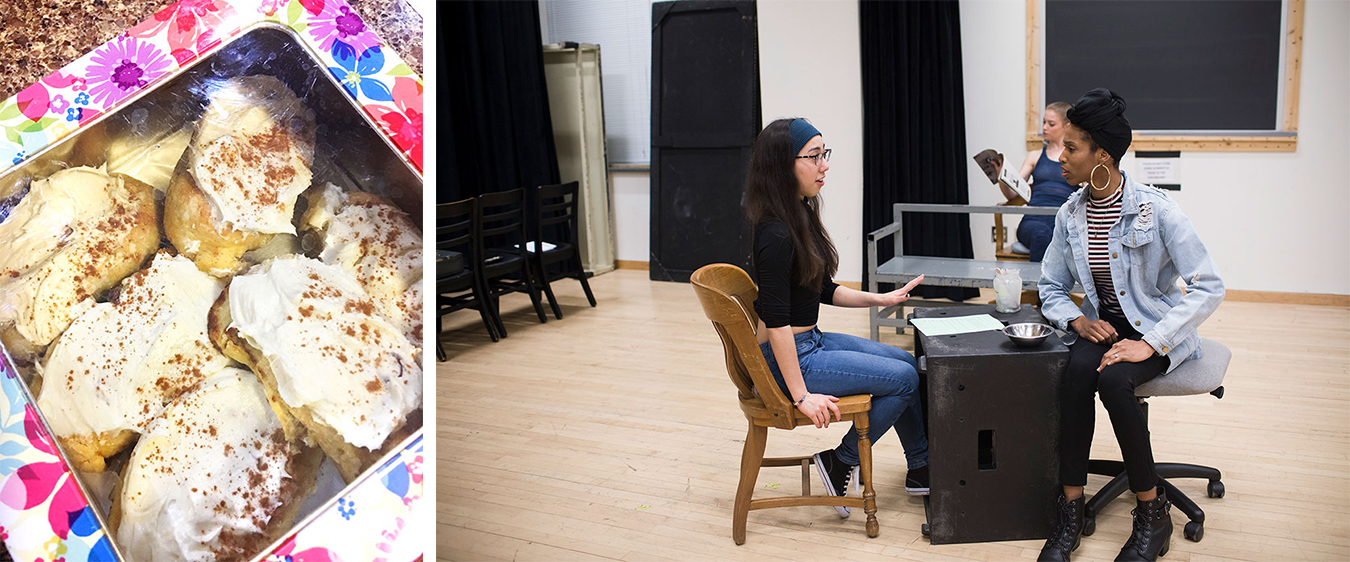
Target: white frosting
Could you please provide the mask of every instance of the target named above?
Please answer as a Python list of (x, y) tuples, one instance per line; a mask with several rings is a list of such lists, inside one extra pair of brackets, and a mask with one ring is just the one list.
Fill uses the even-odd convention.
[(421, 232), (405, 213), (389, 203), (350, 204), (342, 190), (330, 183), (315, 201), (321, 202), (322, 208), (307, 215), (307, 226), (319, 230), (323, 236), (322, 249), (319, 258), (326, 263), (339, 265), (354, 276), (371, 296), (385, 318), (394, 323), (417, 348), (421, 348), (423, 327), (422, 314), (423, 241)]
[(286, 501), (298, 501), (286, 464), (297, 452), (295, 445), (285, 442), (280, 423), (269, 406), (263, 388), (253, 373), (235, 368), (226, 368), (214, 374), (169, 406), (160, 417), (155, 418), (137, 444), (126, 468), (120, 500), (121, 520), (116, 536), (127, 560), (211, 562), (221, 558), (245, 560), (268, 542), (264, 532), (275, 511)]
[(132, 198), (122, 179), (109, 176), (102, 169), (79, 167), (59, 171), (46, 178), (32, 181), (28, 192), (0, 224), (0, 238), (6, 246), (0, 253), (0, 324), (15, 323), (18, 333), (39, 346), (49, 344), (85, 306), (92, 304), (91, 295), (85, 294), (82, 277), (92, 248), (109, 239), (108, 233), (98, 232), (95, 227), (111, 218), (115, 209), (127, 207)]
[(280, 81), (270, 76), (257, 75), (226, 80), (212, 94), (212, 99), (200, 122), (196, 137), (191, 144), (188, 164), (198, 186), (212, 203), (214, 217), (240, 231), (266, 233), (296, 233), (291, 222), (297, 197), (310, 186), (314, 146), (314, 120), (312, 112)]
[(422, 371), (416, 360), (419, 351), (398, 328), (380, 315), (371, 298), (352, 275), (336, 266), (298, 255), (270, 260), (233, 279), (228, 294), (233, 326), (251, 345), (262, 352), (275, 375), (280, 396), (291, 408), (307, 407), (316, 420), (335, 429), (350, 444), (372, 450), (380, 448), (387, 437), (404, 422), (408, 414), (421, 405)]
[(160, 414), (169, 402), (210, 374), (230, 364), (207, 337), (207, 316), (211, 306), (223, 288), (223, 283), (198, 270), (190, 259), (159, 252), (149, 266), (124, 280), (116, 302), (96, 303), (75, 320), (37, 367), (45, 380), (37, 404), (58, 436), (65, 437), (119, 430), (143, 431), (152, 418)]
[(166, 134), (149, 142), (142, 135), (127, 134), (112, 141), (108, 147), (107, 168), (110, 173), (122, 173), (135, 178), (153, 187), (160, 192), (165, 192), (177, 165), (191, 138), (191, 129), (184, 128)]

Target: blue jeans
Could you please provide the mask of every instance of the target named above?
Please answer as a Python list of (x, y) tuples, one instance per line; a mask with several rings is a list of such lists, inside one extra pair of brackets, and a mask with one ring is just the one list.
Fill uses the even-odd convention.
[(1029, 260), (1033, 262), (1041, 262), (1052, 238), (1055, 217), (1046, 215), (1027, 215), (1022, 218), (1016, 232), (1017, 239), (1029, 248), (1030, 253)]
[[(896, 347), (845, 334), (823, 333), (817, 328), (794, 336), (799, 364), (808, 392), (839, 397), (860, 394), (872, 394), (869, 418), (869, 439), (874, 445), (890, 429), (894, 427), (903, 447), (910, 470), (928, 465), (928, 447), (918, 389), (919, 382), (915, 358), (909, 353)], [(840, 460), (851, 465), (859, 464), (856, 429), (850, 429), (835, 451)], [(791, 397), (770, 346), (767, 342), (759, 345), (769, 367), (783, 392)]]

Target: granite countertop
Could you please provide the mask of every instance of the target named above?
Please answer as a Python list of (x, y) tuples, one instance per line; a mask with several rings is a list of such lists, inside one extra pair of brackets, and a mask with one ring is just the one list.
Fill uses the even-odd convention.
[[(171, 4), (172, 0), (0, 0), (0, 100), (6, 99)], [(423, 19), (406, 0), (348, 0), (370, 27), (421, 76), (423, 41), (422, 32)]]
[[(173, 0), (0, 0), (0, 100), (6, 99), (173, 3)], [(370, 27), (421, 76), (423, 72), (423, 19), (406, 0), (347, 0)], [(0, 562), (11, 562), (11, 557), (0, 542)]]

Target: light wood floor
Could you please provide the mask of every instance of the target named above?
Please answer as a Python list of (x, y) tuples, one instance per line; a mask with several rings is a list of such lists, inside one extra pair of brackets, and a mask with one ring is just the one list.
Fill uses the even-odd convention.
[[(449, 315), (441, 337), (452, 360), (437, 367), (437, 558), (444, 560), (1034, 560), (1041, 542), (1031, 541), (934, 546), (921, 536), (922, 503), (903, 493), (904, 461), (898, 441), (888, 435), (874, 449), (881, 536), (867, 539), (860, 511), (843, 521), (828, 507), (803, 507), (750, 512), (747, 543), (736, 547), (731, 538), (731, 510), (746, 426), (724, 369), (722, 350), (689, 285), (648, 281), (646, 271), (619, 270), (591, 280), (599, 308), (589, 308), (575, 280), (556, 284), (566, 317), (540, 325), (523, 294), (502, 300), (510, 337), (493, 344), (472, 310)], [(1176, 529), (1167, 561), (1350, 560), (1350, 308), (1227, 302), (1203, 326), (1202, 333), (1234, 350), (1222, 401), (1208, 396), (1151, 399), (1151, 431), (1157, 460), (1206, 464), (1222, 470), (1228, 494), (1222, 499), (1205, 498), (1203, 481), (1185, 479), (1177, 484), (1207, 511), (1206, 535), (1200, 544), (1182, 539), (1183, 516), (1174, 511)], [(1131, 500), (1119, 499), (1099, 516), (1096, 534), (1085, 538), (1074, 560), (1110, 560), (1128, 535)], [(769, 432), (769, 456), (807, 454), (836, 445), (845, 427)], [(798, 468), (763, 469), (755, 497), (798, 492), (801, 482)], [(865, 312), (822, 307), (820, 322), (824, 329), (867, 336)], [(1106, 415), (1099, 407), (1093, 457), (1120, 458)], [(912, 350), (912, 338), (891, 333), (882, 340)], [(1088, 488), (1095, 491), (1106, 479), (1093, 476)]]

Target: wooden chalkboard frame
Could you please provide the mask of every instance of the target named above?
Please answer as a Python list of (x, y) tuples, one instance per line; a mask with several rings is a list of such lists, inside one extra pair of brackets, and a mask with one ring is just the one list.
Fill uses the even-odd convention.
[[(1286, 21), (1283, 69), (1283, 100), (1281, 128), (1269, 136), (1237, 136), (1221, 134), (1205, 135), (1196, 134), (1174, 135), (1144, 134), (1135, 133), (1130, 150), (1171, 151), (1191, 151), (1292, 152), (1297, 149), (1298, 108), (1304, 5), (1304, 0), (1285, 0)], [(1044, 55), (1039, 51), (1044, 35), (1041, 13), (1043, 0), (1026, 0), (1027, 18), (1026, 48), (1027, 64), (1026, 147), (1030, 150), (1039, 149), (1043, 144), (1040, 134), (1041, 107), (1040, 94), (1044, 76)]]

